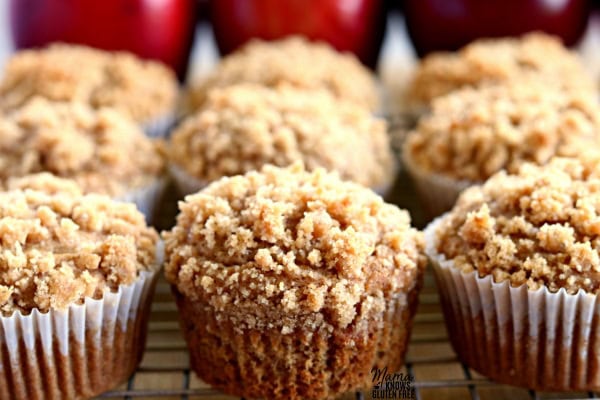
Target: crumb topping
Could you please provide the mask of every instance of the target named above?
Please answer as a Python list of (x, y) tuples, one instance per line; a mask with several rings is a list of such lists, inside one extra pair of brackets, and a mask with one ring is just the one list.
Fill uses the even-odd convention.
[(600, 294), (600, 159), (596, 157), (584, 160), (556, 158), (544, 167), (525, 163), (517, 174), (509, 175), (503, 171), (493, 176), (482, 186), (475, 186), (463, 192), (453, 210), (442, 219), (437, 231), (437, 251), (448, 259), (453, 260), (455, 267), (466, 272), (476, 270), (481, 277), (491, 274), (496, 282), (508, 281), (514, 286), (526, 285), (533, 290), (543, 286), (554, 292), (564, 287), (568, 293), (574, 294), (580, 289), (593, 294)]
[(560, 85), (582, 91), (595, 91), (595, 85), (576, 54), (566, 49), (558, 38), (537, 32), (528, 34), (518, 38), (484, 39), (476, 40), (454, 53), (444, 52), (434, 53), (424, 58), (417, 70), (410, 86), (408, 96), (417, 104), (428, 104), (433, 99), (465, 86), (476, 86), (483, 83), (505, 82), (524, 75), (532, 75), (545, 78), (547, 85)]
[(55, 101), (76, 101), (86, 103), (95, 108), (110, 107), (128, 113), (139, 123), (147, 122), (171, 112), (175, 105), (177, 94), (177, 83), (173, 72), (158, 62), (144, 61), (129, 53), (121, 52), (107, 52), (86, 47), (62, 44), (54, 44), (44, 49), (20, 51), (8, 60), (3, 79), (0, 83), (0, 109), (14, 109), (20, 107), (36, 95)]
[(79, 196), (83, 195), (82, 189), (75, 181), (68, 179), (58, 177), (50, 173), (44, 172), (42, 173), (33, 174), (20, 177), (12, 177), (7, 179), (5, 186), (5, 190), (24, 190), (29, 189), (43, 192), (47, 194), (58, 194), (62, 193), (74, 196)]
[(280, 327), (283, 333), (289, 333), (301, 324), (315, 329), (324, 327), (345, 328), (357, 320), (370, 308), (383, 310), (386, 301), (411, 289), (425, 265), (422, 234), (411, 227), (408, 213), (386, 203), (373, 192), (354, 183), (341, 181), (336, 174), (320, 169), (308, 173), (298, 164), (284, 169), (266, 165), (261, 171), (219, 180), (197, 194), (189, 196), (181, 204), (176, 226), (169, 232), (163, 232), (166, 251), (165, 273), (168, 280), (185, 296), (213, 308), (223, 318), (232, 318), (240, 328)]
[(243, 84), (212, 90), (202, 108), (184, 122), (173, 133), (170, 145), (170, 159), (192, 176), (207, 182), (257, 169), (266, 164), (285, 166), (301, 160), (309, 170), (320, 167), (339, 172), (342, 177), (375, 188), (384, 186), (393, 178), (394, 168), (385, 121), (374, 117), (369, 111), (353, 103), (338, 100), (323, 90), (305, 90), (285, 85), (274, 88), (263, 87), (255, 84)]
[(258, 40), (253, 40), (222, 60), (211, 74), (190, 89), (188, 95), (188, 107), (194, 110), (203, 104), (209, 89), (243, 83), (254, 83), (267, 86), (276, 86), (283, 82), (305, 89), (326, 89), (336, 96), (353, 102), (374, 111), (379, 105), (379, 95), (372, 73), (358, 61), (356, 57), (349, 53), (339, 53), (328, 44), (321, 42), (310, 42), (298, 36), (270, 42)]
[(35, 308), (43, 312), (53, 309), (63, 309), (74, 303), (82, 303), (85, 297), (101, 298), (105, 289), (117, 290), (119, 286), (133, 283), (140, 271), (155, 269), (156, 245), (158, 236), (154, 230), (146, 226), (144, 216), (138, 212), (133, 204), (120, 203), (99, 195), (75, 196), (69, 193), (71, 188), (67, 186), (66, 190), (51, 194), (33, 190), (17, 190), (0, 192), (0, 312), (5, 316), (9, 316), (16, 310), (26, 314)]
[(85, 192), (96, 192), (113, 196), (119, 196), (135, 188), (143, 187), (153, 181), (163, 172), (164, 162), (160, 143), (147, 138), (136, 123), (115, 110), (106, 108), (96, 110), (80, 103), (56, 103), (37, 97), (15, 112), (0, 117), (0, 181), (4, 182), (8, 179), (40, 172), (49, 172), (58, 176), (75, 180)]
[(466, 88), (436, 99), (433, 103), (431, 113), (421, 118), (415, 131), (409, 135), (404, 150), (410, 160), (420, 168), (457, 179), (475, 182), (483, 181), (502, 168), (514, 172), (522, 162), (546, 163), (553, 156), (573, 157), (600, 147), (600, 107), (595, 96), (548, 87), (543, 81), (532, 79), (514, 80), (511, 84), (484, 86), (476, 89)]

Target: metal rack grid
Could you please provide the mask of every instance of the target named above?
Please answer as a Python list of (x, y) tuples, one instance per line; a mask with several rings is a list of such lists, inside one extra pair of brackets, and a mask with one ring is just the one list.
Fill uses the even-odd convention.
[[(425, 284), (420, 296), (420, 302), (406, 359), (406, 365), (401, 372), (414, 376), (415, 399), (420, 400), (470, 399), (481, 400), (577, 399), (600, 398), (600, 393), (541, 393), (499, 384), (490, 381), (460, 362), (449, 343), (433, 275), (429, 270), (425, 277)], [(110, 392), (103, 394), (100, 398), (138, 399), (143, 398), (177, 400), (189, 399), (234, 400), (239, 398), (225, 395), (213, 389), (196, 377), (189, 367), (189, 361), (185, 343), (179, 328), (177, 311), (168, 284), (163, 280), (159, 280), (152, 308), (146, 353), (140, 367), (126, 383)], [(426, 221), (416, 199), (410, 181), (401, 173), (387, 200), (409, 210), (414, 224), (422, 228)], [(167, 228), (174, 219), (175, 208), (172, 203), (163, 208), (163, 221), (157, 221), (160, 228)], [(339, 400), (371, 399), (370, 390), (362, 393), (349, 393)]]

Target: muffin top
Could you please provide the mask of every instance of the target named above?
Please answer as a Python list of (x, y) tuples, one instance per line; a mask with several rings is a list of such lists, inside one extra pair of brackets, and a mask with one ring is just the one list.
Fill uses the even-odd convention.
[(169, 149), (170, 159), (192, 176), (207, 182), (257, 169), (266, 164), (285, 166), (301, 160), (309, 170), (319, 167), (337, 171), (345, 178), (375, 188), (385, 187), (394, 175), (394, 167), (385, 121), (374, 117), (369, 111), (353, 103), (336, 99), (326, 90), (305, 90), (286, 85), (270, 88), (252, 84), (242, 84), (212, 90), (202, 108), (184, 122), (173, 133)]
[(188, 196), (181, 204), (176, 226), (169, 232), (163, 233), (166, 250), (165, 274), (167, 278), (187, 298), (210, 306), (219, 315), (233, 321), (238, 328), (260, 329), (275, 328), (286, 334), (300, 327), (308, 329), (341, 329), (361, 323), (373, 312), (382, 313), (385, 301), (413, 288), (424, 263), (422, 234), (411, 227), (408, 213), (386, 203), (373, 192), (354, 183), (341, 181), (337, 175), (320, 169), (308, 173), (298, 163), (285, 169), (266, 165), (261, 171), (219, 180), (197, 194)]
[(55, 101), (77, 101), (86, 103), (95, 108), (110, 107), (128, 113), (139, 123), (147, 122), (171, 112), (175, 105), (177, 94), (177, 83), (173, 72), (158, 62), (144, 61), (129, 53), (121, 52), (112, 53), (81, 46), (55, 44), (43, 49), (20, 51), (7, 61), (3, 80), (0, 83), (0, 109), (13, 109), (21, 106), (36, 95)]
[(74, 180), (59, 177), (47, 172), (43, 172), (19, 177), (11, 177), (7, 179), (2, 190), (8, 191), (15, 190), (25, 190), (29, 189), (43, 192), (47, 194), (58, 194), (62, 193), (74, 196), (80, 196), (84, 194), (80, 186)]
[(544, 76), (548, 85), (558, 85), (578, 90), (595, 91), (595, 85), (577, 56), (562, 45), (560, 39), (541, 33), (529, 33), (520, 38), (482, 39), (473, 42), (457, 52), (444, 52), (434, 53), (424, 58), (416, 71), (408, 92), (409, 100), (415, 104), (428, 105), (435, 98), (465, 86), (476, 86), (483, 83), (504, 82), (525, 75)]
[(576, 156), (600, 148), (600, 108), (595, 97), (585, 93), (579, 93), (546, 86), (542, 80), (524, 79), (505, 84), (462, 89), (437, 99), (433, 102), (431, 113), (421, 118), (415, 131), (410, 133), (404, 147), (404, 158), (422, 170), (473, 182), (483, 181), (496, 172), (502, 169), (513, 171), (525, 161), (543, 164), (554, 156)]
[(64, 309), (70, 305), (83, 302), (85, 297), (101, 298), (105, 290), (117, 290), (119, 286), (133, 283), (141, 271), (155, 269), (156, 245), (158, 236), (154, 230), (146, 226), (144, 216), (136, 210), (135, 205), (112, 201), (108, 197), (97, 195), (82, 196), (71, 193), (72, 183), (63, 190), (55, 186), (56, 193), (47, 193), (31, 189), (0, 192), (0, 312), (5, 316), (10, 316), (15, 310), (27, 314), (36, 308), (43, 312), (53, 309)]
[(532, 291), (544, 286), (554, 292), (562, 288), (572, 295), (580, 289), (598, 295), (600, 288), (600, 161), (597, 157), (584, 160), (556, 158), (545, 166), (524, 164), (516, 174), (510, 175), (503, 171), (493, 176), (482, 186), (475, 186), (463, 192), (453, 210), (442, 218), (436, 231), (437, 251), (448, 260), (452, 260), (456, 268), (466, 272), (476, 270), (480, 277), (491, 275), (496, 282), (508, 281), (513, 286), (527, 285)]
[(227, 86), (240, 83), (254, 83), (266, 86), (275, 86), (283, 82), (305, 89), (326, 89), (339, 98), (346, 99), (374, 111), (379, 105), (379, 96), (375, 81), (371, 72), (359, 62), (355, 56), (349, 53), (339, 53), (326, 43), (320, 42), (314, 43), (300, 37), (291, 37), (269, 42), (253, 40), (222, 60), (211, 74), (190, 89), (186, 105), (192, 110), (198, 109), (206, 99), (206, 95), (211, 88)]
[(85, 192), (96, 192), (113, 196), (119, 196), (131, 190), (147, 185), (163, 172), (164, 162), (160, 143), (147, 138), (136, 123), (115, 110), (106, 108), (96, 110), (80, 103), (63, 103), (53, 102), (40, 98), (35, 98), (16, 111), (0, 116), (0, 181), (4, 182), (9, 178), (19, 177), (39, 172), (50, 172), (56, 175), (75, 180)]

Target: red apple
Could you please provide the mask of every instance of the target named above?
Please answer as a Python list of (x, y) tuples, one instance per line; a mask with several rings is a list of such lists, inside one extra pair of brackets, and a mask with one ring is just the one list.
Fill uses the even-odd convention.
[(354, 52), (364, 64), (374, 68), (376, 65), (385, 29), (386, 9), (384, 0), (212, 0), (211, 5), (211, 18), (218, 47), (222, 54), (226, 54), (234, 50), (252, 38), (271, 40), (294, 34), (301, 34), (312, 40), (324, 40), (340, 51)]
[(134, 53), (143, 58), (159, 60), (173, 68), (182, 80), (185, 75), (195, 27), (195, 0), (105, 0), (93, 1), (71, 0), (10, 0), (11, 23), (14, 43), (17, 49), (42, 46), (55, 41), (83, 44), (107, 50), (126, 50)]
[(404, 8), (408, 31), (417, 52), (421, 56), (432, 51), (443, 50), (455, 50), (480, 37), (492, 37), (513, 36), (536, 30), (544, 31), (561, 37), (566, 45), (573, 45), (579, 40), (586, 28), (589, 15), (588, 0), (421, 0), (404, 0)]

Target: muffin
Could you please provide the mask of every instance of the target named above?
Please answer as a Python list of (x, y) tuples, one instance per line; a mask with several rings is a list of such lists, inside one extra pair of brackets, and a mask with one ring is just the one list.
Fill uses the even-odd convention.
[(373, 111), (379, 108), (379, 94), (373, 74), (351, 53), (339, 53), (329, 45), (323, 42), (312, 42), (300, 37), (290, 37), (276, 41), (253, 40), (230, 55), (223, 58), (212, 73), (191, 87), (188, 91), (185, 107), (192, 111), (200, 107), (206, 99), (209, 89), (243, 83), (252, 83), (268, 86), (276, 86), (282, 82), (306, 89), (326, 89), (335, 96), (355, 103)]
[(498, 171), (504, 169), (515, 171), (522, 162), (546, 163), (552, 156), (578, 157), (586, 153), (600, 149), (600, 109), (595, 96), (546, 86), (543, 80), (524, 79), (505, 84), (462, 89), (435, 100), (430, 114), (422, 118), (414, 131), (409, 134), (403, 147), (402, 156), (404, 164), (415, 182), (417, 190), (430, 216), (436, 216), (451, 208), (461, 190), (473, 184), (481, 183)]
[(261, 171), (219, 180), (181, 203), (176, 226), (169, 232), (163, 233), (166, 251), (165, 274), (172, 286), (180, 312), (181, 325), (190, 350), (192, 369), (205, 381), (229, 394), (249, 398), (290, 399), (315, 399), (332, 398), (344, 392), (367, 386), (371, 380), (370, 371), (374, 366), (396, 372), (402, 364), (409, 337), (425, 264), (421, 234), (411, 227), (408, 213), (384, 202), (379, 196), (355, 183), (342, 181), (334, 174), (321, 169), (306, 173), (299, 164), (283, 169), (266, 165)]
[(395, 165), (391, 151), (385, 121), (372, 116), (369, 111), (353, 103), (336, 99), (328, 91), (299, 89), (288, 85), (281, 85), (272, 88), (251, 84), (241, 84), (233, 86), (213, 89), (200, 109), (182, 123), (172, 134), (168, 150), (172, 174), (184, 194), (196, 192), (207, 184), (222, 177), (235, 175), (259, 169), (264, 165), (288, 166), (297, 161), (302, 161), (309, 170), (320, 167), (339, 172), (342, 178), (354, 181), (384, 193), (392, 182), (395, 174)]
[(27, 50), (18, 52), (7, 61), (3, 78), (0, 82), (0, 108), (7, 110), (18, 108), (22, 106), (34, 97), (39, 96), (54, 101), (75, 101), (84, 103), (94, 108), (110, 107), (128, 114), (152, 136), (164, 135), (170, 125), (177, 98), (178, 85), (174, 73), (168, 68), (157, 62), (141, 60), (132, 54), (121, 52), (107, 52), (87, 47), (63, 44), (55, 44), (43, 49)]
[(2, 186), (2, 190), (6, 191), (21, 190), (26, 190), (28, 189), (43, 192), (47, 194), (59, 194), (61, 193), (73, 196), (82, 196), (83, 192), (80, 186), (73, 180), (59, 177), (47, 172), (40, 173), (32, 174), (19, 177), (14, 177), (8, 178)]
[(164, 170), (165, 166), (162, 144), (146, 137), (134, 121), (114, 109), (105, 108), (95, 109), (81, 103), (51, 102), (41, 98), (36, 98), (13, 112), (0, 117), (0, 185), (5, 184), (8, 179), (41, 172), (48, 172), (60, 177), (72, 179), (87, 193), (105, 194), (121, 200), (134, 202), (147, 216), (151, 215), (154, 203), (164, 184)]
[(600, 387), (600, 323), (598, 317), (598, 295), (600, 291), (600, 215), (600, 163), (597, 158), (585, 160), (558, 158), (543, 166), (524, 164), (516, 174), (498, 173), (481, 186), (472, 187), (463, 193), (453, 210), (428, 226), (425, 233), (427, 254), (436, 274), (443, 309), (451, 342), (460, 359), (477, 371), (499, 382), (545, 391), (597, 391)]
[(433, 99), (464, 87), (472, 87), (484, 84), (507, 82), (515, 78), (529, 75), (544, 79), (549, 86), (556, 85), (578, 91), (594, 92), (596, 87), (591, 77), (576, 54), (564, 47), (559, 38), (540, 33), (529, 33), (520, 38), (482, 39), (473, 42), (456, 52), (444, 52), (434, 53), (424, 58), (417, 68), (407, 91), (407, 101), (415, 113), (419, 114), (428, 108)]
[(143, 215), (136, 210), (134, 205), (121, 203), (100, 195), (79, 195), (72, 193), (73, 185), (67, 185), (63, 191), (54, 180), (52, 193), (32, 189), (0, 191), (0, 357), (0, 399), (90, 398), (117, 385), (129, 377), (141, 360), (144, 348), (150, 304), (160, 263), (157, 257), (157, 233), (145, 224)]

